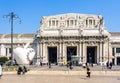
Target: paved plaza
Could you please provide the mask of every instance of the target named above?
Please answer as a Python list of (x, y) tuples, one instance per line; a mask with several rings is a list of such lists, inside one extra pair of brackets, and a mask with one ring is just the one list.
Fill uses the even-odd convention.
[(106, 67), (98, 66), (90, 67), (91, 69), (91, 78), (86, 78), (86, 69), (80, 66), (74, 66), (72, 70), (68, 70), (66, 67), (66, 66), (51, 65), (53, 66), (50, 68), (46, 65), (45, 65), (41, 67), (42, 66), (36, 66), (34, 65), (29, 67), (32, 69), (29, 71), (24, 75), (17, 75), (17, 72), (16, 71), (10, 72), (3, 72), (3, 76), (0, 80), (0, 83), (10, 83), (8, 82), (13, 83), (108, 83), (106, 82), (111, 83), (119, 83), (120, 81), (120, 66), (113, 66), (113, 68), (111, 69), (107, 69)]
[(5, 75), (0, 79), (0, 83), (120, 83), (120, 77), (118, 76), (93, 76), (90, 78), (86, 78), (86, 76), (76, 75), (70, 76), (72, 75)]
[[(47, 65), (42, 66), (42, 67), (38, 65), (32, 65), (29, 67), (33, 70), (44, 71), (49, 71), (47, 70), (52, 71), (62, 71), (67, 70), (67, 67), (66, 66), (52, 65), (50, 69)], [(120, 66), (113, 66), (112, 69), (109, 69), (105, 67), (107, 66), (94, 65), (96, 66), (91, 67), (93, 66), (89, 66), (92, 72), (93, 71), (120, 71)], [(85, 71), (86, 69), (81, 66), (73, 66), (72, 72), (73, 71)]]

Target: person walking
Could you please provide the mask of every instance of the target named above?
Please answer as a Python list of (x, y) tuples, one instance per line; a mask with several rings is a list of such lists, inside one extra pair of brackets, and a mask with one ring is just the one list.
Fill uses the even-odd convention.
[(51, 68), (51, 61), (49, 61), (49, 68)]
[(69, 63), (69, 68), (72, 70), (73, 69), (72, 62), (71, 60)]
[(108, 69), (112, 69), (112, 62), (110, 62), (109, 66), (110, 64), (110, 68)]
[(17, 72), (18, 75), (21, 75), (21, 72), (23, 72), (22, 67), (19, 66)]
[(90, 70), (89, 66), (86, 66), (87, 70), (87, 76), (86, 77), (90, 78), (91, 73)]
[(0, 80), (3, 74), (2, 73), (2, 67), (0, 63)]
[(23, 73), (24, 75), (27, 71), (27, 69), (24, 65), (23, 67)]

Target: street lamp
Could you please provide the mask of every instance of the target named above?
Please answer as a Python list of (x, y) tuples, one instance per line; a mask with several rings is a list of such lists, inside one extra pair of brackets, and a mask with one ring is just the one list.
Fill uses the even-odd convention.
[(11, 65), (14, 65), (14, 61), (13, 50), (13, 21), (17, 19), (19, 19), (21, 23), (21, 20), (17, 15), (12, 12), (7, 15), (4, 15), (3, 18), (8, 18), (11, 23)]

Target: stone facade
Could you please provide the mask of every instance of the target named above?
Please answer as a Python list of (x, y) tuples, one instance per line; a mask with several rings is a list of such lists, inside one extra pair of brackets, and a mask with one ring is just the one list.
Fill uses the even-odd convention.
[[(50, 61), (57, 63), (65, 62), (71, 60), (71, 56), (80, 58), (79, 59), (79, 63), (87, 63), (85, 62), (92, 63), (99, 64), (99, 63), (108, 61), (112, 61), (112, 51), (110, 40), (110, 34), (105, 28), (104, 24), (104, 20), (102, 16), (100, 15), (81, 14), (68, 13), (70, 14), (65, 14), (50, 16), (44, 16), (41, 21), (41, 25), (40, 29), (36, 35), (37, 40), (38, 40), (39, 49), (38, 56), (39, 54), (39, 59), (46, 63), (47, 63)], [(53, 58), (55, 57), (56, 60), (52, 60), (51, 57)], [(52, 51), (53, 51), (53, 53), (49, 52), (50, 49)], [(56, 54), (54, 54), (54, 51), (55, 50), (56, 50)], [(52, 47), (55, 48), (52, 50)], [(74, 51), (76, 52), (71, 52)], [(54, 57), (52, 57), (53, 55)]]
[[(35, 62), (39, 62), (41, 61), (44, 63), (48, 63), (49, 61), (52, 63), (57, 63), (57, 64), (66, 62), (77, 58), (79, 63), (84, 63), (89, 62), (87, 63), (99, 64), (108, 61), (112, 61), (115, 65), (119, 65), (120, 63), (120, 33), (114, 32), (116, 33), (110, 32), (109, 33), (104, 25), (104, 21), (103, 16), (99, 15), (84, 14), (68, 13), (69, 14), (64, 14), (49, 16), (43, 16), (42, 20), (41, 21), (41, 26), (36, 34), (14, 34), (13, 43), (14, 43), (13, 46), (15, 48), (18, 46), (23, 46), (28, 42), (32, 43), (31, 44), (31, 46), (33, 46), (36, 52), (36, 55), (34, 60)], [(0, 37), (0, 55), (3, 56), (10, 56), (11, 37), (10, 34), (1, 34)], [(3, 48), (5, 48), (3, 53)]]

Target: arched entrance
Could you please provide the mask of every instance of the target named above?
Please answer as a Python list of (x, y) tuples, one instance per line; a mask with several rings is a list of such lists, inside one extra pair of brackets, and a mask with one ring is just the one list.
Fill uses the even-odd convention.
[(76, 56), (77, 54), (77, 46), (68, 46), (67, 49), (67, 61), (71, 61), (71, 56)]
[(48, 61), (52, 63), (57, 64), (57, 47), (48, 47)]
[(94, 63), (92, 64), (97, 63), (97, 46), (87, 46), (87, 63)]
[(120, 65), (120, 57), (117, 57), (117, 65)]

